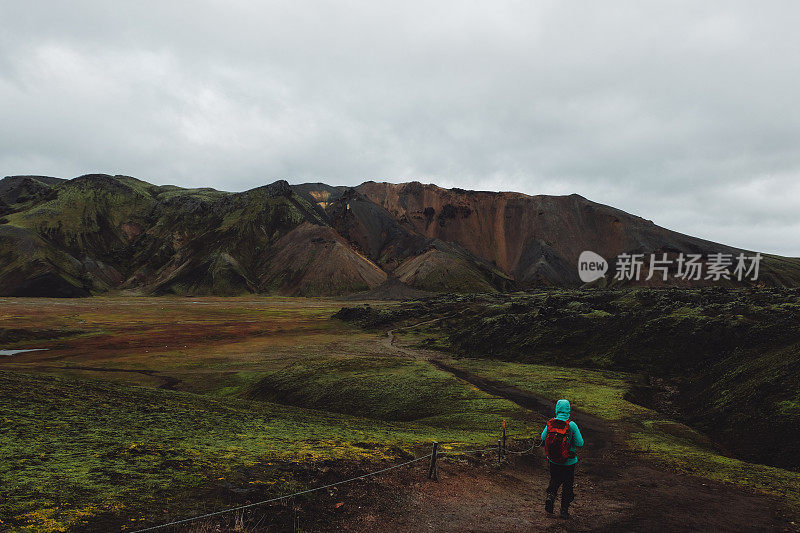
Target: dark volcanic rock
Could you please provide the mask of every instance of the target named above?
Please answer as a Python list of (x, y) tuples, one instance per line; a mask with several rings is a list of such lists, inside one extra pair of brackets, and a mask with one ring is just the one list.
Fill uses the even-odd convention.
[(0, 180), (0, 202), (11, 205), (31, 201), (41, 201), (52, 196), (52, 185), (56, 185), (62, 180), (41, 176), (9, 176)]
[(49, 272), (41, 275), (23, 280), (17, 286), (8, 296), (25, 297), (45, 297), (64, 298), (83, 297), (91, 295), (89, 291), (83, 288), (75, 286), (67, 281), (62, 277), (52, 272)]

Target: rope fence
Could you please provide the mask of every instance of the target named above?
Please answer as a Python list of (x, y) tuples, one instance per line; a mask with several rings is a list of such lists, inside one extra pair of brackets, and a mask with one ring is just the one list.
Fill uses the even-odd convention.
[(277, 502), (298, 496), (330, 488), (361, 479), (377, 475), (381, 473), (402, 467), (432, 457), (431, 453), (399, 464), (388, 467), (372, 472), (333, 483), (266, 500), (232, 508), (226, 509), (189, 518), (175, 521), (133, 531), (132, 533), (140, 533), (162, 529), (168, 527), (187, 523), (231, 512), (239, 511), (258, 506)]
[(506, 453), (509, 453), (517, 455), (522, 455), (526, 454), (530, 452), (536, 448), (541, 446), (541, 443), (537, 443), (535, 442), (531, 447), (525, 450), (521, 451), (519, 451), (507, 450)]
[[(482, 448), (463, 450), (454, 450), (440, 451), (438, 442), (433, 442), (433, 451), (428, 454), (388, 467), (340, 481), (269, 499), (204, 514), (132, 531), (131, 533), (143, 533), (180, 525), (225, 514), (244, 510), (259, 506), (272, 504), (285, 500), (338, 486), (377, 475), (409, 465), (427, 459), (431, 459), (427, 478), (438, 481), (437, 460), (438, 456), (453, 456), (477, 453), (496, 452), (498, 456), (498, 462), (502, 463), (503, 456), (508, 454), (523, 455), (540, 446), (536, 442), (528, 449), (521, 451), (510, 451), (506, 449), (506, 441), (509, 436), (505, 434), (505, 427), (503, 437), (496, 446), (489, 446)], [(528, 440), (528, 438), (517, 439), (512, 437), (513, 440)]]

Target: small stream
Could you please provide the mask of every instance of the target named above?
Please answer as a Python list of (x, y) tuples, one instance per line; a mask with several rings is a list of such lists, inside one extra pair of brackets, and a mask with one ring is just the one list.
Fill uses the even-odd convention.
[(0, 356), (12, 356), (20, 353), (36, 351), (43, 351), (47, 350), (46, 348), (44, 349), (18, 349), (12, 350), (0, 349)]

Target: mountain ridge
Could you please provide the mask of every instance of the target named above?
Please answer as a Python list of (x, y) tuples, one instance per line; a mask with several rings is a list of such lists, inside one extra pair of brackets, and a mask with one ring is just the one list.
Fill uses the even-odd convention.
[[(414, 181), (400, 184), (369, 181), (355, 187), (310, 183), (291, 185), (284, 179), (242, 192), (152, 184), (126, 175), (88, 174), (69, 180), (44, 176), (9, 176), (0, 180), (0, 296), (85, 296), (115, 291), (143, 294), (230, 295), (252, 293), (316, 296), (337, 296), (375, 291), (389, 280), (423, 292), (504, 292), (542, 286), (581, 286), (577, 268), (578, 254), (590, 249), (610, 261), (620, 254), (739, 253), (748, 251), (664, 229), (651, 221), (576, 195), (555, 196), (443, 188)], [(800, 259), (765, 255), (759, 280), (745, 285), (800, 286)], [(675, 279), (672, 285), (708, 285), (705, 279), (690, 283)], [(609, 276), (594, 285), (621, 285)], [(629, 284), (664, 285), (656, 280)], [(722, 285), (740, 284), (722, 279)]]

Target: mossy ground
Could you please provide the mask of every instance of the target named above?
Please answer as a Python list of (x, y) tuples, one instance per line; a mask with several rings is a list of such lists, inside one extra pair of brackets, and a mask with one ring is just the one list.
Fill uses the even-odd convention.
[(97, 529), (101, 517), (108, 524), (130, 523), (130, 527), (225, 506), (213, 489), (222, 486), (258, 486), (264, 494), (281, 495), (306, 486), (307, 479), (295, 474), (340, 460), (369, 462), (381, 465), (427, 451), (432, 441), (440, 441), (446, 449), (480, 446), (496, 440), (502, 419), (523, 430), (539, 425), (539, 420), (510, 402), (494, 398), (424, 363), (388, 350), (381, 337), (329, 318), (341, 306), (333, 301), (251, 297), (190, 299), (174, 298), (96, 298), (84, 300), (0, 300), (0, 328), (44, 331), (55, 338), (23, 339), (8, 346), (50, 348), (0, 360), (0, 479), (4, 480), (0, 514), (3, 525), (28, 531)]
[(245, 483), (272, 486), (278, 494), (301, 488), (291, 475), (291, 464), (312, 465), (330, 459), (371, 460), (396, 459), (434, 440), (453, 444), (490, 439), (489, 430), (451, 429), (445, 425), (393, 423), (263, 402), (211, 398), (201, 395), (116, 384), (103, 381), (1, 372), (0, 383), (4, 391), (0, 424), (0, 476), (3, 480), (2, 520), (6, 524), (33, 531), (79, 528), (82, 521), (104, 512), (138, 519), (164, 513), (190, 512), (194, 492), (227, 478), (240, 478), (239, 470), (259, 466), (261, 474), (241, 481)]
[[(468, 296), (435, 308), (436, 313), (420, 312), (418, 305), (372, 304), (367, 331), (331, 317), (342, 305), (333, 300), (277, 298), (100, 298), (78, 300), (0, 299), (0, 329), (13, 332), (3, 348), (49, 348), (0, 360), (0, 474), (4, 489), (0, 509), (2, 524), (30, 530), (77, 530), (126, 521), (131, 527), (227, 506), (219, 497), (219, 487), (260, 487), (262, 496), (283, 494), (308, 485), (310, 478), (301, 474), (342, 460), (382, 463), (425, 451), (434, 439), (455, 450), (496, 442), (501, 420), (507, 420), (512, 434), (537, 435), (544, 420), (505, 400), (489, 396), (409, 352), (400, 352), (387, 345), (384, 331), (399, 321), (402, 344), (415, 343), (442, 350), (454, 350), (457, 326), (475, 327), (476, 314), (488, 333), (511, 320), (526, 325), (526, 305), (518, 301), (487, 303)], [(783, 496), (787, 502), (800, 508), (798, 473), (729, 458), (701, 432), (628, 400), (626, 394), (643, 381), (641, 373), (473, 357), (452, 359), (451, 364), (553, 399), (568, 397), (575, 406), (609, 421), (644, 460), (660, 462), (678, 470)], [(773, 369), (766, 375), (773, 381), (791, 376), (796, 354), (791, 346), (763, 353), (763, 358), (729, 369), (708, 400), (734, 406), (739, 396), (725, 396), (736, 386), (759, 393), (764, 377), (755, 367)], [(590, 325), (641, 306), (643, 297), (624, 293), (611, 305), (577, 303), (558, 314), (580, 315)], [(670, 314), (694, 324), (726, 319), (726, 315), (684, 304), (668, 309)], [(757, 317), (767, 306), (777, 306), (774, 317), (791, 318), (795, 303), (769, 301), (745, 313), (753, 332), (767, 327)], [(521, 337), (495, 337), (496, 349), (507, 349)], [(792, 414), (795, 400), (785, 394), (775, 405)], [(580, 360), (603, 361), (587, 344)], [(648, 339), (659, 333), (644, 326)], [(565, 331), (559, 317), (551, 323)], [(547, 357), (546, 351), (524, 353)]]
[[(510, 296), (444, 296), (364, 313), (349, 313), (367, 328), (413, 328), (424, 345), (466, 357), (575, 368), (629, 372), (666, 381), (678, 391), (671, 405), (690, 425), (714, 436), (740, 458), (797, 471), (800, 467), (800, 331), (800, 289), (763, 289), (729, 290), (718, 287), (703, 289), (571, 290), (546, 290)], [(751, 434), (778, 432), (782, 437), (769, 446), (762, 446)]]
[(494, 380), (509, 384), (551, 399), (568, 398), (574, 407), (611, 422), (616, 430), (621, 432), (623, 442), (632, 449), (645, 453), (648, 460), (654, 460), (686, 473), (719, 481), (730, 482), (745, 487), (783, 497), (796, 511), (800, 513), (800, 473), (737, 459), (724, 454), (709, 437), (682, 423), (664, 418), (659, 413), (626, 400), (626, 396), (641, 380), (641, 376), (627, 373), (463, 358), (447, 361), (451, 365)]

